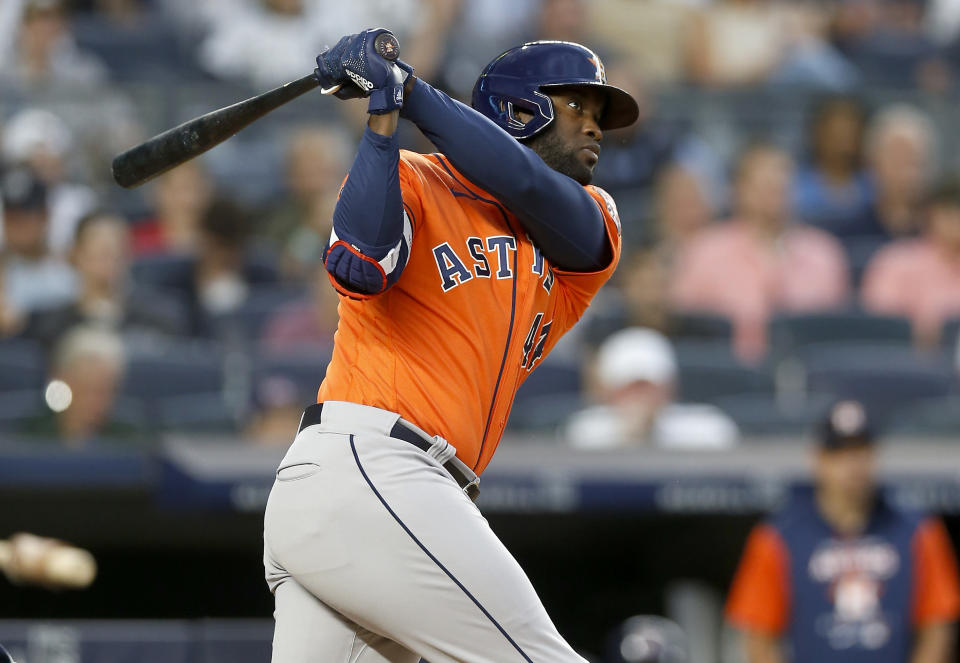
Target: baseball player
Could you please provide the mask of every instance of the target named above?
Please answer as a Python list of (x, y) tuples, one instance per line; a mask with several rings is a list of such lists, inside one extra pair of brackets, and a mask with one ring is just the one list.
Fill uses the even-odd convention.
[(955, 660), (955, 622), (960, 614), (960, 590), (955, 559), (947, 532), (939, 519), (901, 511), (888, 504), (875, 489), (872, 471), (874, 464), (873, 438), (864, 408), (856, 401), (842, 401), (833, 407), (822, 427), (815, 461), (816, 485), (813, 494), (800, 494), (769, 521), (758, 525), (750, 536), (726, 606), (729, 621), (744, 632), (748, 663), (861, 663), (947, 663)]
[[(485, 68), (475, 85), (471, 109), (415, 77), (410, 66), (386, 61), (375, 37), (385, 30), (371, 30), (344, 38), (317, 58), (320, 84), (343, 98), (367, 96), (369, 122), (334, 212), (333, 231), (323, 257), (332, 283), (341, 296), (334, 353), (316, 403), (304, 411), (300, 431), (279, 468), (265, 514), (265, 568), (275, 600), (274, 662), (415, 663), (421, 656), (434, 663), (584, 663), (557, 632), (528, 579), (474, 505), (479, 478), (497, 447), (517, 388), (579, 317), (614, 269), (620, 250), (620, 227), (613, 199), (590, 183), (604, 130), (633, 124), (639, 109), (628, 93), (607, 84), (601, 60), (588, 48), (567, 42), (534, 42), (506, 51)], [(426, 155), (399, 150), (395, 133), (400, 116), (417, 126), (440, 151)]]

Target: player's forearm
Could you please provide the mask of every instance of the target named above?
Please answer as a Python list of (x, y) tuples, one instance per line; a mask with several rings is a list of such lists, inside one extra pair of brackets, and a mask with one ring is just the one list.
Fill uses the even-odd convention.
[(410, 229), (404, 214), (399, 176), (399, 150), (396, 138), (390, 130), (396, 128), (396, 113), (380, 116), (372, 116), (336, 205), (333, 222), (334, 230), (324, 256), (325, 265), (338, 282), (352, 292), (374, 294), (383, 291), (399, 277), (409, 254)]
[(593, 199), (581, 185), (550, 167), (534, 152), (521, 144), (487, 118), (421, 81), (417, 80), (407, 97), (401, 115), (414, 123), (450, 160), (455, 167), (481, 188), (492, 194), (516, 215), (547, 258), (563, 269), (586, 271), (602, 268), (609, 260), (609, 248), (601, 213)]
[(370, 116), (377, 119), (377, 127), (371, 125), (364, 135), (347, 179), (340, 194), (334, 213), (334, 229), (339, 238), (357, 246), (369, 257), (380, 259), (401, 239), (403, 228), (403, 212), (398, 170), (399, 158), (399, 149), (395, 134), (384, 135), (378, 132), (389, 124), (389, 116)]

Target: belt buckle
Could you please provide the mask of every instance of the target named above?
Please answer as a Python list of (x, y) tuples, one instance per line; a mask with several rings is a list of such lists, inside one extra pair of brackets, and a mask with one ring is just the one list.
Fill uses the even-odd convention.
[(480, 477), (476, 477), (462, 488), (467, 496), (475, 503), (479, 495), (479, 485)]

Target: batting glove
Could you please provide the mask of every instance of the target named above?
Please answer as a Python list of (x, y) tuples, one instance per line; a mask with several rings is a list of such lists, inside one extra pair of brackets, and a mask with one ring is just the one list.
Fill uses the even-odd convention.
[(338, 98), (345, 99), (360, 97), (370, 97), (368, 112), (376, 114), (389, 113), (403, 106), (403, 86), (413, 69), (404, 63), (396, 63), (384, 58), (385, 53), (379, 53), (375, 46), (376, 37), (389, 30), (378, 28), (341, 38), (336, 45), (318, 56), (315, 74), (322, 86), (328, 88), (338, 85), (342, 86), (335, 94)]

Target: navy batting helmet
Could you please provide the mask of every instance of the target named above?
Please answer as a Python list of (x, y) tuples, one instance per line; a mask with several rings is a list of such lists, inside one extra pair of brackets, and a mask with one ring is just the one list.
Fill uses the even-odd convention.
[[(608, 99), (599, 127), (604, 130), (628, 126), (637, 120), (639, 109), (637, 103), (630, 94), (619, 88), (607, 84), (603, 65), (599, 57), (591, 50), (579, 44), (561, 41), (535, 41), (510, 49), (499, 56), (486, 66), (474, 86), (471, 104), (473, 108), (489, 118), (517, 139), (530, 138), (548, 126), (554, 117), (553, 104), (546, 92), (552, 88), (586, 86), (603, 89)], [(534, 118), (525, 124), (514, 114), (517, 108), (533, 114)]]

